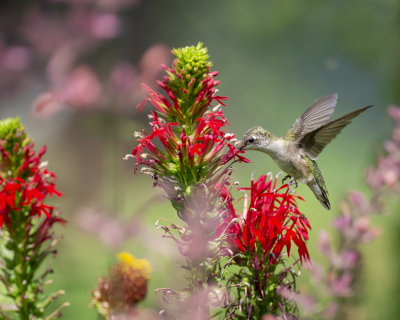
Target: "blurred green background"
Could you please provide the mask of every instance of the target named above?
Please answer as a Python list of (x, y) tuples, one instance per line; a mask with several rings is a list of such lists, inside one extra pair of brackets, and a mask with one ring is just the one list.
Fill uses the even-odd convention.
[[(366, 105), (373, 104), (377, 106), (358, 118), (327, 147), (318, 160), (329, 190), (332, 207), (331, 213), (324, 210), (306, 186), (299, 186), (298, 191), (307, 201), (299, 206), (309, 219), (313, 228), (308, 246), (313, 260), (322, 261), (316, 247), (319, 229), (331, 230), (331, 223), (347, 190), (358, 189), (365, 191), (364, 172), (366, 167), (374, 164), (377, 156), (383, 152), (382, 142), (390, 136), (392, 124), (386, 113), (387, 105), (400, 103), (400, 2), (395, 0), (277, 1), (252, 1), (226, 0), (214, 1), (155, 0), (140, 1), (119, 11), (121, 30), (120, 35), (95, 49), (93, 61), (84, 55), (82, 59), (101, 75), (113, 61), (121, 59), (136, 65), (147, 49), (157, 43), (170, 48), (196, 44), (199, 40), (208, 47), (214, 69), (220, 71), (220, 94), (230, 97), (224, 114), (231, 123), (229, 130), (240, 137), (250, 126), (261, 125), (276, 134), (283, 135), (298, 116), (317, 98), (335, 91), (340, 95), (334, 118)], [(37, 95), (49, 88), (49, 82), (43, 81), (32, 81), (0, 100), (0, 117), (19, 116), (38, 146), (47, 144), (49, 167), (59, 176), (59, 186), (66, 196), (56, 201), (69, 224), (56, 230), (65, 237), (59, 244), (59, 255), (52, 263), (54, 270), (52, 289), (66, 289), (64, 299), (72, 304), (64, 312), (63, 319), (96, 319), (96, 312), (88, 307), (90, 296), (99, 276), (107, 273), (108, 267), (115, 262), (115, 253), (125, 250), (151, 261), (153, 268), (148, 297), (143, 306), (157, 307), (161, 299), (153, 293), (155, 288), (180, 285), (176, 277), (180, 272), (174, 263), (179, 254), (153, 225), (158, 218), (165, 217), (176, 220), (173, 209), (158, 190), (153, 189), (150, 177), (133, 174), (133, 161), (123, 161), (122, 157), (135, 147), (133, 133), (146, 126), (146, 109), (137, 117), (133, 101), (124, 106), (128, 112), (114, 112), (112, 99), (107, 102), (108, 108), (64, 108), (47, 118), (37, 117), (31, 107)], [(400, 219), (396, 214), (399, 207), (394, 199), (392, 207), (393, 214), (377, 217), (373, 222), (382, 228), (382, 235), (364, 248), (365, 258), (365, 271), (363, 275), (364, 295), (358, 299), (360, 305), (359, 319), (396, 319), (400, 308), (398, 269), (400, 264), (398, 231)], [(263, 154), (247, 152), (252, 164), (237, 166), (232, 179), (248, 186), (252, 171), (259, 175), (269, 172), (278, 173), (278, 167)], [(66, 7), (53, 9), (51, 4), (41, 1), (49, 7), (47, 14), (55, 20)], [(11, 4), (1, 9), (15, 12), (15, 7)], [(35, 66), (39, 71), (45, 64)]]

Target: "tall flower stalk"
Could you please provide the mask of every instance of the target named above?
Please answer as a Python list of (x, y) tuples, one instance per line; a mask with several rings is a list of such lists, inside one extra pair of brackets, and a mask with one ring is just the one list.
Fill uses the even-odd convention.
[[(184, 225), (164, 226), (160, 219), (159, 225), (166, 232), (166, 236), (175, 240), (186, 262), (185, 269), (189, 272), (185, 290), (173, 294), (180, 302), (187, 301), (185, 297), (202, 292), (208, 288), (209, 275), (213, 273), (219, 254), (219, 247), (214, 243), (220, 218), (218, 209), (219, 195), (222, 189), (229, 182), (230, 164), (239, 161), (247, 161), (234, 146), (234, 135), (223, 129), (228, 123), (223, 114), (221, 104), (228, 98), (217, 95), (216, 87), (220, 82), (215, 79), (219, 72), (211, 71), (212, 64), (208, 60), (207, 49), (200, 43), (195, 47), (187, 47), (171, 51), (176, 57), (172, 67), (163, 66), (167, 76), (156, 84), (165, 91), (164, 96), (143, 83), (143, 87), (148, 93), (148, 97), (139, 106), (140, 110), (146, 102), (150, 102), (156, 109), (149, 114), (151, 130), (150, 134), (144, 131), (136, 134), (138, 145), (131, 154), (136, 159), (135, 172), (140, 165), (142, 173), (151, 175), (154, 180), (154, 185), (163, 188)], [(198, 316), (209, 313), (208, 307), (198, 306), (191, 309)], [(217, 106), (213, 107), (212, 102), (218, 102)], [(162, 292), (173, 292), (168, 289)]]
[[(0, 122), (0, 206), (1, 249), (0, 280), (3, 284), (6, 291), (6, 295), (14, 304), (0, 306), (0, 313), (4, 319), (14, 319), (15, 314), (21, 319), (30, 319), (43, 318), (47, 308), (63, 291), (61, 290), (43, 298), (43, 291), (47, 275), (53, 271), (48, 269), (39, 272), (43, 262), (47, 257), (56, 254), (55, 246), (57, 241), (51, 228), (56, 224), (64, 224), (66, 220), (60, 219), (54, 206), (46, 204), (46, 198), (53, 195), (58, 196), (62, 195), (56, 188), (55, 182), (56, 178), (55, 174), (47, 169), (47, 163), (40, 160), (47, 149), (43, 147), (37, 154), (34, 150), (34, 144), (23, 128), (18, 119), (5, 119)], [(60, 310), (68, 304), (63, 304), (45, 319), (51, 319), (60, 315)]]
[[(234, 136), (222, 128), (228, 123), (223, 114), (221, 106), (222, 102), (226, 97), (216, 95), (216, 86), (221, 82), (214, 79), (219, 74), (210, 70), (212, 64), (208, 60), (207, 49), (198, 43), (197, 47), (188, 47), (181, 49), (174, 49), (173, 53), (176, 57), (172, 68), (162, 65), (167, 74), (162, 81), (156, 83), (165, 91), (166, 95), (162, 95), (144, 84), (142, 86), (148, 93), (148, 97), (139, 106), (140, 110), (145, 102), (149, 102), (157, 109), (149, 114), (151, 131), (148, 135), (145, 131), (135, 133), (139, 144), (131, 153), (137, 159), (135, 171), (139, 165), (143, 165), (142, 172), (151, 175), (154, 179), (156, 185), (164, 189), (173, 205), (177, 210), (179, 217), (185, 220), (190, 219), (190, 215), (187, 211), (190, 206), (186, 205), (197, 195), (199, 186), (209, 188), (220, 182), (222, 186), (227, 179), (226, 175), (229, 171), (227, 163), (237, 161), (247, 161), (239, 153), (234, 146)], [(215, 107), (210, 106), (215, 101), (221, 104)]]
[[(211, 71), (212, 64), (208, 59), (207, 49), (200, 43), (195, 47), (187, 47), (171, 51), (176, 57), (171, 67), (163, 66), (167, 75), (157, 85), (166, 92), (162, 94), (144, 84), (143, 88), (148, 92), (147, 99), (137, 107), (141, 110), (147, 101), (156, 108), (149, 114), (151, 131), (136, 132), (138, 145), (129, 156), (136, 158), (135, 171), (141, 166), (141, 172), (152, 176), (155, 186), (162, 187), (180, 219), (182, 224), (166, 223), (161, 219), (155, 224), (164, 230), (164, 237), (173, 239), (186, 262), (181, 266), (187, 271), (185, 288), (169, 289), (159, 289), (168, 303), (174, 302), (185, 316), (194, 319), (209, 319), (211, 307), (224, 306), (227, 311), (225, 317), (234, 316), (260, 318), (264, 312), (276, 313), (288, 311), (282, 305), (283, 299), (279, 298), (278, 288), (291, 272), (291, 268), (282, 269), (285, 255), (289, 255), (292, 242), (298, 247), (300, 261), (309, 259), (305, 243), (310, 226), (306, 218), (297, 211), (295, 198), (287, 184), (277, 189), (276, 181), (263, 176), (251, 185), (251, 205), (245, 217), (239, 216), (233, 207), (232, 198), (229, 191), (232, 186), (230, 181), (231, 165), (236, 162), (250, 162), (235, 147), (236, 138), (224, 128), (229, 124), (222, 111), (226, 97), (217, 95), (216, 87), (220, 82), (215, 79), (219, 72)], [(233, 263), (247, 269), (244, 273), (227, 278), (226, 272)], [(231, 295), (231, 288), (239, 288), (239, 295)], [(283, 246), (288, 249), (284, 255)], [(245, 281), (251, 282), (246, 288)]]

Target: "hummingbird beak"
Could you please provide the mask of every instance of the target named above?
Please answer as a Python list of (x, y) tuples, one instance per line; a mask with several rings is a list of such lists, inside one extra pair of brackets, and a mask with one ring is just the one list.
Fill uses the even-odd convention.
[(237, 141), (235, 145), (238, 150), (241, 151), (242, 151), (245, 146), (246, 146), (246, 142), (244, 140), (241, 140)]

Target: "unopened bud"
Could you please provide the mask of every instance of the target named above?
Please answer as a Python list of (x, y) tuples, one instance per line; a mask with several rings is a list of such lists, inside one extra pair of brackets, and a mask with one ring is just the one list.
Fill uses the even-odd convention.
[(127, 154), (121, 159), (126, 160), (128, 160), (129, 158), (133, 158), (135, 157), (131, 154)]

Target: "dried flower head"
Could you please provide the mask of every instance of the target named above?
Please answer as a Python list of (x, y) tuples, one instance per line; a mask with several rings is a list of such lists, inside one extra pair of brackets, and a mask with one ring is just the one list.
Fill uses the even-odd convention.
[(103, 276), (99, 278), (97, 287), (92, 293), (92, 302), (99, 313), (108, 318), (113, 314), (122, 314), (132, 312), (138, 302), (142, 301), (146, 297), (147, 291), (147, 283), (149, 279), (149, 275), (151, 268), (149, 261), (145, 259), (138, 259), (127, 252), (123, 252), (117, 255), (119, 261), (109, 269), (108, 277)]

